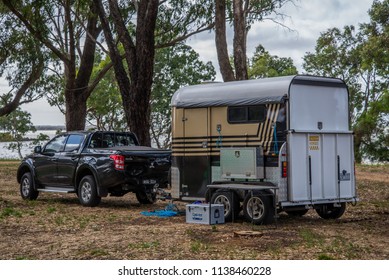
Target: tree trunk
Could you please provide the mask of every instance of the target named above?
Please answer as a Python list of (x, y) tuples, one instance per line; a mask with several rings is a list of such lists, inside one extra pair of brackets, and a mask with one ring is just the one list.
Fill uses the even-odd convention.
[(87, 99), (85, 94), (75, 94), (70, 90), (65, 90), (66, 112), (65, 116), (66, 124), (66, 130), (69, 131), (84, 130), (86, 121), (87, 109)]
[(359, 164), (362, 162), (362, 153), (361, 149), (363, 141), (362, 142), (363, 134), (358, 128), (355, 128), (354, 133), (354, 154), (355, 162)]
[(218, 60), (221, 74), (224, 82), (231, 81), (235, 80), (234, 72), (230, 63), (228, 52), (226, 34), (226, 0), (215, 0), (215, 41)]
[[(69, 63), (65, 66), (65, 79), (66, 83), (64, 95), (65, 95), (66, 107), (66, 131), (84, 130), (85, 128), (87, 111), (87, 101), (93, 89), (89, 87), (89, 83), (92, 74), (94, 63), (96, 47), (96, 39), (101, 31), (97, 24), (98, 18), (96, 5), (92, 3), (90, 6), (90, 12), (89, 14), (83, 51), (80, 60), (80, 64), (77, 70), (76, 65), (76, 58), (74, 54), (70, 56), (72, 58)], [(75, 53), (76, 47), (75, 43), (71, 40), (70, 49), (70, 54)]]
[(245, 13), (243, 7), (243, 0), (233, 0), (234, 30), (233, 48), (234, 52), (234, 61), (236, 80), (248, 80), (247, 62), (246, 47), (246, 42), (247, 38)]
[(144, 0), (139, 2), (137, 22), (136, 39), (136, 67), (132, 67), (138, 69), (138, 73), (136, 81), (132, 80), (133, 92), (131, 99), (130, 106), (138, 106), (139, 109), (132, 114), (132, 118), (127, 123), (136, 130), (133, 131), (137, 134), (140, 142), (144, 145), (151, 146), (150, 133), (150, 100), (152, 87), (154, 68), (155, 46), (155, 39), (154, 35), (158, 10), (159, 2), (158, 0)]
[(110, 54), (111, 59), (113, 62), (115, 74), (121, 93), (123, 105), (128, 127), (136, 134), (141, 145), (150, 146), (150, 100), (153, 77), (153, 72), (155, 49), (154, 34), (156, 23), (159, 1), (157, 0), (143, 0), (138, 2), (136, 34), (136, 46), (128, 33), (127, 29), (120, 15), (117, 1), (113, 0), (109, 1), (110, 12), (120, 41), (123, 45), (125, 52), (126, 60), (129, 65), (129, 78), (123, 64), (122, 59), (115, 43), (101, 0), (94, 0), (98, 5), (99, 15)]

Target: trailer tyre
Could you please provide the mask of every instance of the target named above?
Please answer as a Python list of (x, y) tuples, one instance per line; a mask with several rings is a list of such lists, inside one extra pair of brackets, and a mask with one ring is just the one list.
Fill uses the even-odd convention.
[(243, 211), (245, 219), (252, 223), (257, 225), (262, 224), (269, 224), (273, 222), (274, 218), (274, 207), (272, 203), (270, 194), (259, 192), (252, 194), (248, 193), (245, 198), (243, 204)]
[(344, 213), (346, 209), (346, 203), (344, 202), (342, 203), (340, 203), (340, 207), (336, 207), (332, 204), (325, 204), (321, 206), (322, 207), (316, 209), (317, 214), (322, 218), (325, 219), (336, 219), (341, 217)]
[(235, 193), (230, 191), (218, 190), (212, 195), (211, 199), (211, 203), (214, 204), (222, 204), (224, 207), (224, 216), (225, 222), (229, 222), (238, 217), (240, 210), (240, 203), (239, 198)]

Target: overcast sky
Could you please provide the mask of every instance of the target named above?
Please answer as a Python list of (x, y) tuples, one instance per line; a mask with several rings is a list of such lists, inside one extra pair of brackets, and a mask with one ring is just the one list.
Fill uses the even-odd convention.
[[(290, 16), (282, 23), (294, 31), (290, 31), (277, 25), (270, 21), (266, 21), (255, 25), (249, 32), (247, 55), (251, 57), (257, 45), (262, 44), (271, 55), (277, 55), (283, 57), (291, 57), (300, 73), (303, 73), (302, 64), (302, 58), (306, 52), (313, 52), (316, 41), (320, 34), (329, 28), (335, 27), (342, 28), (346, 25), (353, 25), (358, 26), (359, 23), (368, 22), (369, 18), (367, 13), (374, 0), (301, 0), (296, 2), (296, 6), (289, 4), (283, 8), (282, 12)], [(23, 106), (23, 110), (28, 110), (32, 115), (32, 120), (35, 125), (65, 125), (64, 117), (55, 107), (51, 107), (44, 101), (40, 101), (33, 104)], [(219, 67), (216, 60), (216, 53), (214, 43), (214, 38), (212, 33), (206, 33), (195, 36), (187, 42), (200, 54), (200, 58), (204, 61), (212, 61), (217, 72), (219, 72)], [(221, 77), (218, 73), (217, 80), (221, 81)], [(0, 88), (2, 88), (2, 83), (0, 80)], [(229, 44), (232, 45), (232, 37)]]

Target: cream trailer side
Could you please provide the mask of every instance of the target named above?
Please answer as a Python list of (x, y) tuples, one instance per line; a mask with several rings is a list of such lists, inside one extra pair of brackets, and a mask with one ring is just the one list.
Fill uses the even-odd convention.
[(356, 202), (357, 198), (355, 185), (353, 145), (353, 135), (349, 128), (348, 93), (347, 86), (339, 79), (300, 75), (284, 77), (191, 86), (177, 90), (172, 99), (173, 136), (172, 149), (172, 194), (174, 198), (191, 201), (196, 200), (204, 200), (224, 204), (225, 220), (231, 220), (237, 216), (242, 206), (244, 215), (248, 220), (257, 224), (271, 222), (276, 211), (284, 210), (291, 214), (302, 215), (313, 207), (322, 218), (338, 218), (344, 213), (347, 202)]

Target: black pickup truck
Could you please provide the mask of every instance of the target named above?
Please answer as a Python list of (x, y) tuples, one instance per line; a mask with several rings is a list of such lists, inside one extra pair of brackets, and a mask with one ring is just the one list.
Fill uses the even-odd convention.
[(139, 145), (137, 138), (133, 133), (125, 132), (81, 131), (83, 132), (71, 132), (58, 135), (42, 147), (36, 146), (33, 154), (23, 159), (17, 171), (17, 180), (20, 185), (20, 193), (23, 199), (36, 200), (40, 192), (76, 193), (81, 204), (85, 206), (95, 206), (100, 203), (101, 197), (112, 196), (122, 196), (129, 192), (134, 192), (139, 202), (143, 204), (151, 204), (155, 202), (157, 189), (167, 187), (171, 161), (171, 151), (161, 150)]

